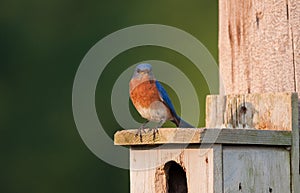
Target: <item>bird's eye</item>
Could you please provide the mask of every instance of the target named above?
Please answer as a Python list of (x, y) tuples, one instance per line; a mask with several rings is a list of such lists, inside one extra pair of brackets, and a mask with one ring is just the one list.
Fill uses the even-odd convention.
[(139, 69), (137, 69), (137, 73), (140, 73), (142, 71)]

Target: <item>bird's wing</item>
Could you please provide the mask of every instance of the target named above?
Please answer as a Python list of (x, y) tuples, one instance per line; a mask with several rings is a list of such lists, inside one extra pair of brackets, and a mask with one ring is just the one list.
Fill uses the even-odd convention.
[(157, 89), (159, 93), (159, 95), (161, 99), (171, 111), (171, 113), (174, 115), (172, 116), (178, 117), (175, 111), (175, 109), (166, 91), (162, 85), (161, 85), (159, 81), (156, 80), (155, 82)]

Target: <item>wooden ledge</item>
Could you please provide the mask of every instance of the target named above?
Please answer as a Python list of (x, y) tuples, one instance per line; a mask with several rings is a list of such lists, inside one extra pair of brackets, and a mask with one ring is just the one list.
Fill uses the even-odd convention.
[(288, 146), (292, 145), (292, 135), (291, 131), (260, 130), (250, 129), (232, 129), (198, 128), (160, 128), (158, 133), (153, 140), (153, 132), (146, 129), (142, 136), (142, 141), (140, 141), (140, 137), (136, 135), (138, 130), (124, 130), (116, 132), (114, 136), (114, 145), (143, 145), (168, 144), (195, 144), (206, 143), (210, 144), (214, 143), (221, 144), (231, 144), (252, 145), (256, 144), (265, 145)]

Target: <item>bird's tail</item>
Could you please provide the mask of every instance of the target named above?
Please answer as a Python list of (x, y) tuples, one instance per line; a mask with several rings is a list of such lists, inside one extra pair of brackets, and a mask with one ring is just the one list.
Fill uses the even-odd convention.
[(185, 121), (180, 117), (179, 116), (175, 116), (174, 118), (175, 119), (171, 121), (176, 124), (177, 127), (182, 128), (195, 128), (195, 127)]

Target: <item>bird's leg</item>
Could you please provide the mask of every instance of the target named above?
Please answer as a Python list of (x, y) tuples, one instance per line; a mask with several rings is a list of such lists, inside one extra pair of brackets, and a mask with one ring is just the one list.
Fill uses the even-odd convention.
[(163, 119), (162, 121), (161, 119), (157, 126), (153, 129), (153, 140), (155, 140), (156, 134), (157, 133), (158, 135), (158, 130), (159, 132), (158, 128), (161, 128), (163, 124), (164, 124), (166, 120)]
[(140, 140), (142, 143), (142, 130), (145, 134), (144, 126), (150, 121), (149, 120), (145, 121), (138, 129), (138, 133), (137, 131), (136, 136), (140, 136)]

